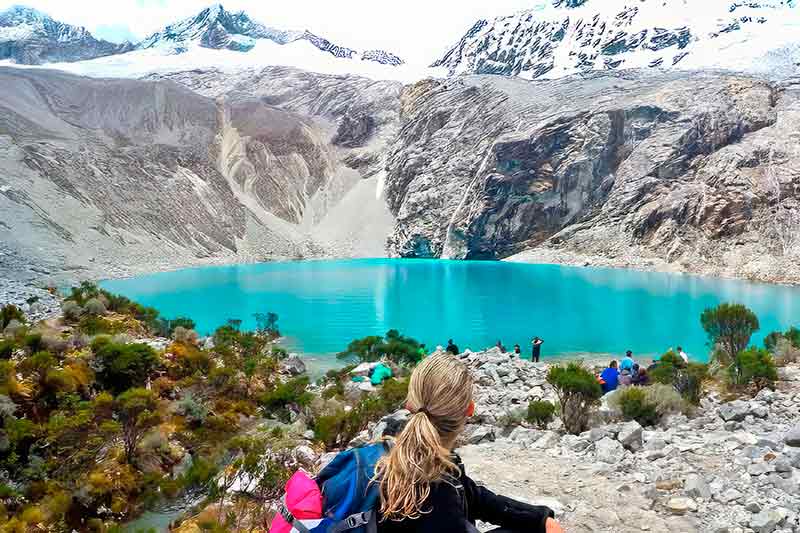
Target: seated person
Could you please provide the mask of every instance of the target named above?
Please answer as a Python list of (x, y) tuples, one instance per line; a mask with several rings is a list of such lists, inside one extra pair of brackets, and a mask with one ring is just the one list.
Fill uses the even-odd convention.
[(603, 382), (602, 385), (603, 393), (605, 394), (617, 389), (619, 382), (619, 374), (617, 361), (611, 361), (608, 368), (607, 368), (601, 373), (600, 377)]
[(625, 368), (620, 374), (618, 380), (619, 386), (631, 386), (633, 381), (631, 371)]
[(632, 372), (635, 362), (632, 357), (632, 351), (628, 350), (625, 357), (622, 360), (620, 364), (620, 371), (628, 370), (628, 371)]

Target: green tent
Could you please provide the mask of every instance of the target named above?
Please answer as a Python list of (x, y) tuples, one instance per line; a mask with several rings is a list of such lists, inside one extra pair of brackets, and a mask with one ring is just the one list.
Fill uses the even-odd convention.
[(376, 365), (372, 372), (371, 379), (371, 383), (376, 386), (381, 384), (385, 379), (389, 379), (393, 376), (392, 369), (381, 363)]

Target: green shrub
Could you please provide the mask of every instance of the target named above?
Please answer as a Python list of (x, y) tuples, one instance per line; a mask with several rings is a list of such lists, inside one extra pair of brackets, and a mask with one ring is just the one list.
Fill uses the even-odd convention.
[(647, 401), (645, 389), (638, 387), (626, 387), (616, 391), (611, 397), (616, 401), (612, 402), (617, 405), (626, 420), (634, 420), (643, 426), (655, 425), (659, 421), (659, 417), (655, 405)]
[(175, 404), (175, 412), (181, 416), (183, 416), (189, 424), (196, 427), (197, 426), (202, 425), (209, 413), (208, 409), (200, 402), (196, 401), (191, 394), (188, 394)]
[(385, 337), (375, 336), (370, 336), (350, 342), (346, 350), (337, 354), (338, 358), (344, 359), (354, 357), (363, 362), (372, 362), (377, 361), (384, 357), (398, 364), (408, 364), (412, 365), (418, 362), (420, 343), (409, 337), (402, 336), (398, 331), (393, 329), (387, 332)]
[(265, 393), (259, 400), (264, 411), (268, 414), (278, 414), (279, 418), (285, 419), (287, 414), (286, 410), (289, 405), (307, 406), (310, 402), (313, 396), (306, 391), (310, 381), (307, 376), (301, 376), (279, 384), (273, 389)]
[(383, 405), (383, 409), (388, 412), (401, 408), (405, 403), (408, 392), (408, 380), (399, 380), (392, 378), (384, 381), (378, 393)]
[(84, 333), (91, 336), (102, 334), (109, 335), (117, 333), (121, 330), (121, 325), (99, 316), (89, 315), (85, 315), (79, 322), (79, 329)]
[(87, 313), (94, 316), (101, 316), (106, 314), (107, 310), (105, 304), (98, 298), (91, 298), (85, 303), (84, 310)]
[(147, 377), (160, 362), (154, 349), (145, 344), (117, 344), (107, 340), (98, 342), (97, 339), (92, 345), (95, 355), (95, 359), (100, 368), (97, 373), (97, 381), (104, 389), (119, 393), (130, 388), (144, 385)]
[(655, 368), (649, 372), (650, 379), (654, 382), (673, 386), (686, 400), (694, 404), (699, 403), (703, 384), (708, 376), (708, 365), (699, 363), (693, 363), (686, 364), (683, 359), (672, 351), (668, 351), (658, 360)]
[(723, 303), (715, 308), (708, 308), (701, 314), (701, 324), (708, 337), (710, 346), (719, 348), (715, 351), (716, 356), (720, 358), (723, 365), (727, 365), (742, 351), (746, 348), (753, 333), (760, 328), (757, 316), (745, 306), (740, 304)]
[(16, 320), (21, 323), (25, 323), (26, 319), (24, 313), (16, 306), (11, 303), (0, 308), (0, 331), (5, 330), (12, 320)]
[(46, 348), (43, 342), (43, 338), (42, 334), (38, 333), (28, 333), (23, 339), (22, 343), (28, 350), (31, 353), (42, 351)]
[(84, 311), (82, 307), (78, 303), (73, 300), (65, 300), (62, 305), (62, 312), (65, 318), (70, 321), (74, 322), (79, 320), (82, 315)]
[(554, 388), (559, 401), (561, 418), (566, 430), (573, 434), (579, 434), (587, 429), (591, 408), (599, 403), (599, 400), (602, 396), (602, 389), (596, 377), (579, 363), (570, 363), (565, 366), (554, 366), (550, 368), (547, 378), (548, 383)]
[(7, 340), (0, 340), (0, 359), (10, 359), (13, 355), (16, 349), (16, 343), (9, 339)]
[(540, 400), (534, 400), (529, 403), (527, 410), (526, 420), (537, 427), (544, 430), (553, 419), (555, 414), (556, 408), (552, 402)]
[(767, 350), (752, 347), (739, 353), (729, 369), (729, 377), (732, 385), (739, 387), (743, 387), (752, 385), (758, 391), (767, 387), (771, 387), (777, 379), (777, 372), (775, 362), (772, 356)]
[(510, 429), (521, 425), (526, 418), (526, 411), (522, 408), (518, 408), (507, 411), (498, 417), (497, 422), (498, 426), (505, 429)]

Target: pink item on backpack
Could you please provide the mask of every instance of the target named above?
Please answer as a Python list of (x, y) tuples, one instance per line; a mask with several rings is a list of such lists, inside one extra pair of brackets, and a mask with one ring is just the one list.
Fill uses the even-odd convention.
[[(322, 495), (316, 482), (308, 477), (306, 473), (298, 470), (287, 482), (284, 506), (297, 521), (314, 520), (318, 523), (322, 518)], [(279, 513), (274, 518), (270, 528), (270, 533), (290, 533), (293, 529), (292, 525)]]

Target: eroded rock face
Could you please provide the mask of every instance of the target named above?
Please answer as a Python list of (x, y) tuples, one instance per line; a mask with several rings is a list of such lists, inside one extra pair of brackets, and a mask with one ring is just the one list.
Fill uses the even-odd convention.
[(798, 240), (771, 221), (776, 213), (796, 230), (799, 217), (795, 190), (800, 186), (794, 155), (800, 130), (797, 125), (798, 91), (793, 84), (779, 86), (744, 76), (696, 73), (651, 75), (624, 73), (533, 83), (507, 78), (471, 77), (405, 88), (402, 131), (389, 154), (386, 197), (398, 220), (389, 244), (394, 253), (403, 257), (504, 258), (529, 249), (565, 250), (614, 257), (634, 249), (637, 256), (677, 263), (701, 253), (705, 262), (723, 264), (727, 252), (740, 246), (760, 247), (777, 256), (795, 254)]
[[(3, 255), (37, 267), (26, 275), (32, 278), (54, 271), (100, 272), (103, 276), (218, 260), (242, 261), (315, 255), (351, 255), (363, 239), (356, 227), (351, 236), (335, 234), (339, 221), (321, 224), (342, 202), (358, 203), (368, 214), (361, 223), (356, 213), (350, 218), (366, 228), (370, 223), (386, 228), (373, 239), (381, 250), (392, 221), (376, 186), (383, 135), (392, 134), (399, 111), (399, 84), (379, 84), (358, 78), (318, 76), (289, 69), (253, 71), (229, 78), (216, 71), (187, 74), (194, 82), (218, 88), (205, 94), (162, 77), (146, 81), (88, 79), (51, 71), (1, 69), (0, 80), (4, 90), (0, 98), (0, 204), (4, 215), (0, 221)], [(345, 237), (353, 242), (351, 251), (339, 247)], [(360, 184), (372, 177), (372, 192)]]

